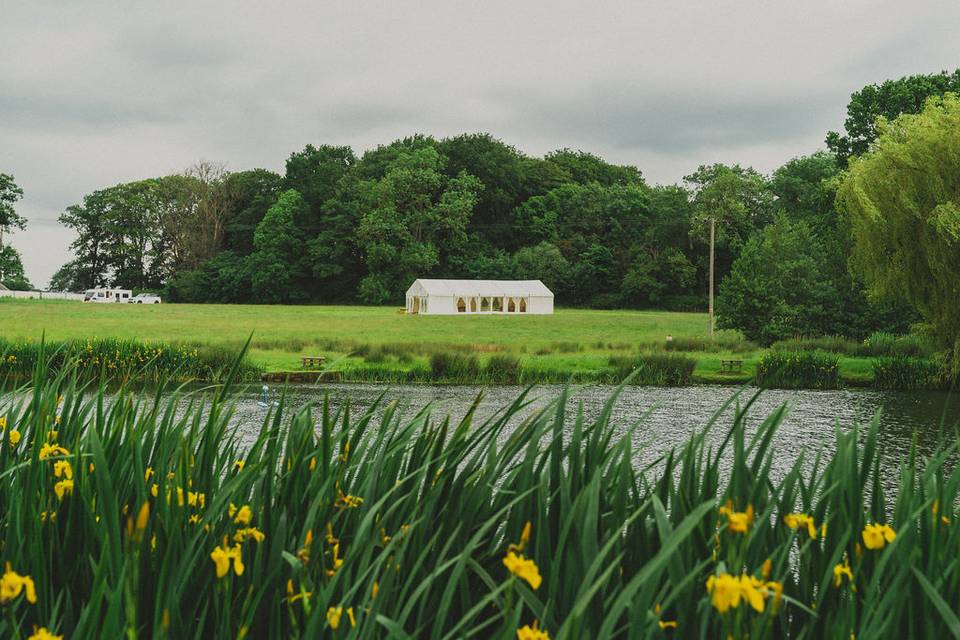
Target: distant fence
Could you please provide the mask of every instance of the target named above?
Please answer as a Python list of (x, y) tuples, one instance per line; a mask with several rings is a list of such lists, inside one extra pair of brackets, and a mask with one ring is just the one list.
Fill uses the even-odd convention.
[(24, 291), (0, 290), (0, 297), (9, 297), (23, 299), (65, 300), (71, 300), (82, 301), (85, 294), (68, 292), (42, 291)]

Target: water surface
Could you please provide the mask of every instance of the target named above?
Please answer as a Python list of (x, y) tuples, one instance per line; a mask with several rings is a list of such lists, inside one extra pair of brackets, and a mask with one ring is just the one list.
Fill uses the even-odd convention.
[[(831, 453), (836, 427), (844, 430), (869, 424), (876, 415), (880, 418), (880, 440), (886, 468), (893, 470), (908, 453), (914, 438), (921, 453), (931, 453), (942, 433), (941, 424), (950, 435), (960, 423), (960, 397), (938, 392), (885, 392), (864, 390), (800, 391), (770, 390), (762, 393), (749, 412), (748, 430), (784, 404), (789, 409), (773, 444), (776, 476), (784, 474), (802, 453), (810, 461), (818, 451)], [(633, 436), (638, 465), (650, 463), (672, 448), (681, 445), (692, 433), (708, 424), (712, 415), (737, 393), (744, 404), (757, 390), (722, 386), (671, 387), (626, 387), (613, 405), (612, 422), (622, 434), (637, 420), (641, 421)], [(475, 424), (513, 402), (523, 390), (515, 386), (455, 386), (352, 384), (292, 385), (286, 388), (291, 408), (321, 401), (326, 393), (334, 411), (350, 398), (352, 415), (361, 415), (382, 397), (381, 402), (397, 401), (403, 415), (410, 417), (429, 405), (436, 420), (448, 415), (459, 421), (481, 391), (484, 396), (477, 412)], [(581, 405), (587, 419), (597, 416), (616, 389), (612, 386), (596, 385), (571, 388), (567, 409), (570, 424)], [(255, 390), (239, 395), (236, 419), (241, 426), (241, 435), (246, 441), (254, 437), (267, 411), (257, 404), (261, 394)], [(533, 402), (519, 414), (516, 422), (560, 397), (564, 387), (547, 385), (534, 388), (531, 394)], [(721, 415), (709, 435), (717, 443), (732, 423), (733, 406)]]

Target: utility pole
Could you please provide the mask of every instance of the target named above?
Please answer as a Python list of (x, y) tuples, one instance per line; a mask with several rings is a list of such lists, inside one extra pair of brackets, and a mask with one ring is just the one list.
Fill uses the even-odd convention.
[(709, 335), (712, 339), (714, 335), (714, 284), (715, 262), (715, 218), (711, 216), (710, 223), (710, 242), (709, 265)]

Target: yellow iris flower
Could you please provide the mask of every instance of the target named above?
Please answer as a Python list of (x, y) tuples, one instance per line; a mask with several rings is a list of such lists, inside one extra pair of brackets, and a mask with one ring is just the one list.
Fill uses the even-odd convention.
[(541, 584), (542, 579), (537, 566), (533, 560), (525, 558), (522, 554), (517, 554), (510, 550), (503, 560), (503, 563), (511, 573), (527, 581), (534, 590), (538, 589)]
[(54, 491), (58, 499), (61, 500), (67, 495), (72, 495), (74, 485), (73, 480), (65, 479), (58, 482), (54, 485)]
[(765, 601), (770, 595), (774, 595), (774, 606), (778, 605), (782, 595), (782, 584), (777, 582), (765, 582), (753, 576), (744, 574), (739, 576), (724, 573), (717, 576), (711, 574), (706, 583), (706, 587), (711, 596), (711, 603), (719, 613), (724, 614), (732, 608), (737, 608), (742, 600), (746, 601), (750, 607), (759, 613), (763, 612), (765, 608)]
[(517, 630), (517, 640), (551, 640), (547, 631), (539, 629), (539, 621), (535, 620), (532, 625), (525, 625)]
[(250, 524), (252, 520), (252, 511), (248, 505), (244, 505), (238, 509), (233, 503), (230, 503), (228, 510), (228, 516), (234, 519), (235, 524), (246, 526)]
[(817, 538), (817, 528), (813, 517), (803, 513), (791, 513), (786, 515), (784, 519), (785, 523), (790, 529), (795, 530), (802, 527), (806, 527), (809, 537), (813, 539)]
[(850, 560), (845, 559), (843, 564), (836, 564), (833, 570), (834, 580), (835, 587), (840, 587), (844, 576), (851, 582), (853, 582), (853, 576), (849, 561)]
[(889, 525), (867, 524), (862, 533), (863, 542), (866, 547), (871, 550), (878, 550), (883, 548), (888, 542), (893, 542), (896, 537), (896, 533)]
[(242, 561), (242, 554), (241, 547), (238, 543), (232, 547), (228, 547), (225, 538), (223, 545), (217, 547), (210, 555), (211, 559), (215, 564), (217, 578), (223, 578), (229, 571), (230, 565), (232, 560), (234, 570), (237, 576), (241, 576), (245, 568)]
[(748, 505), (746, 511), (742, 512), (737, 512), (733, 510), (732, 504), (729, 500), (726, 504), (719, 509), (719, 513), (727, 518), (729, 531), (736, 533), (747, 533), (754, 519), (754, 510), (752, 505)]
[(30, 604), (35, 604), (37, 600), (35, 585), (31, 577), (22, 575), (12, 570), (10, 563), (8, 562), (5, 567), (5, 571), (2, 577), (0, 577), (0, 604), (5, 604), (15, 599), (24, 591), (26, 599)]

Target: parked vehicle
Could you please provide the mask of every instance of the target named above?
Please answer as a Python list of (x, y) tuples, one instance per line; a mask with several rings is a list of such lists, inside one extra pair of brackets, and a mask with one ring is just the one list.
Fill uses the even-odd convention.
[(160, 304), (161, 300), (160, 296), (149, 294), (143, 294), (143, 293), (135, 296), (129, 300), (129, 303), (138, 304)]
[(84, 294), (84, 302), (103, 303), (127, 303), (131, 301), (132, 295), (132, 290), (124, 289), (102, 288), (87, 289)]

